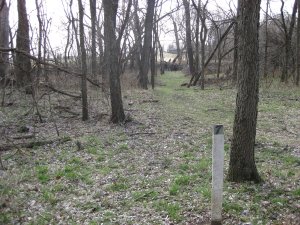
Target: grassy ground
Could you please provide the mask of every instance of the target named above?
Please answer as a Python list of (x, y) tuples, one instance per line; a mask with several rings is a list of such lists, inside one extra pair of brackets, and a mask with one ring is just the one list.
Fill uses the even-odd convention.
[[(235, 90), (228, 88), (221, 90), (216, 86), (210, 86), (202, 92), (199, 88), (186, 88), (179, 85), (187, 80), (181, 73), (169, 73), (159, 78), (159, 86), (153, 91), (144, 91), (138, 90), (124, 91), (124, 105), (126, 110), (135, 120), (122, 126), (116, 126), (108, 123), (105, 107), (95, 104), (95, 99), (100, 99), (101, 95), (91, 92), (91, 121), (83, 123), (79, 118), (54, 111), (53, 103), (68, 106), (73, 110), (80, 112), (80, 103), (51, 95), (52, 100), (39, 100), (40, 107), (45, 123), (35, 122), (36, 116), (24, 113), (30, 109), (23, 98), (10, 107), (1, 108), (0, 114), (3, 132), (8, 138), (1, 138), (1, 143), (12, 141), (11, 137), (18, 134), (19, 127), (29, 124), (30, 132), (36, 132), (37, 138), (55, 138), (58, 132), (61, 136), (70, 137), (71, 141), (61, 144), (57, 142), (40, 147), (29, 149), (18, 149), (1, 152), (1, 159), (6, 170), (0, 169), (0, 224), (163, 224), (209, 224), (210, 212), (211, 150), (211, 125), (216, 124), (225, 124), (225, 172), (227, 170), (235, 102)], [(224, 224), (299, 224), (300, 212), (300, 158), (300, 119), (299, 89), (276, 86), (261, 91), (260, 98), (256, 155), (259, 172), (264, 180), (262, 184), (237, 184), (225, 182), (223, 210)]]

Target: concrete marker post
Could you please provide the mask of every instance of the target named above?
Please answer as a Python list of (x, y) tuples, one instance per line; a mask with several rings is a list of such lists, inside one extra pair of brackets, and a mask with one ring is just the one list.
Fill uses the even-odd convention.
[(212, 187), (211, 202), (212, 206), (211, 211), (211, 225), (221, 225), (222, 223), (222, 213), (223, 191), (224, 168), (224, 132), (223, 125), (214, 125), (213, 128), (213, 132), (212, 161)]

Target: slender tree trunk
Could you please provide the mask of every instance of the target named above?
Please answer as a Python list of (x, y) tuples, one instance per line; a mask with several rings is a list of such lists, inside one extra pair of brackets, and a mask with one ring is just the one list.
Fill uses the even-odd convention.
[(239, 29), (238, 25), (240, 17), (240, 9), (241, 1), (243, 0), (238, 0), (237, 12), (236, 17), (236, 21), (234, 29), (234, 47), (233, 64), (232, 80), (233, 84), (236, 84), (238, 77), (238, 63), (239, 65), (238, 58), (238, 52), (239, 46), (238, 48), (239, 42)]
[(81, 0), (78, 0), (79, 16), (80, 43), (81, 63), (81, 71), (82, 75), (81, 84), (82, 106), (82, 120), (84, 121), (88, 120), (89, 117), (88, 112), (87, 90), (87, 78), (86, 80), (87, 72), (86, 52), (85, 43), (85, 37), (83, 20), (84, 14), (84, 9)]
[(258, 107), (259, 81), (259, 54), (258, 50), (259, 46), (258, 36), (259, 30), (259, 24), (260, 0), (243, 0), (241, 3), (241, 18), (238, 26), (240, 31), (239, 44), (239, 58), (240, 60), (237, 90), (236, 107), (231, 148), (229, 168), (228, 179), (235, 182), (251, 181), (260, 182), (261, 180), (256, 167), (254, 153), (256, 130)]
[(147, 85), (148, 83), (148, 75), (151, 49), (152, 41), (152, 36), (153, 24), (154, 16), (155, 0), (148, 0), (147, 3), (147, 11), (145, 21), (145, 32), (144, 43), (141, 56), (141, 61), (139, 75), (139, 83), (140, 87), (144, 89), (148, 89)]
[(111, 107), (112, 112), (111, 119), (112, 123), (119, 123), (125, 121), (125, 116), (123, 106), (121, 90), (120, 77), (120, 66), (118, 56), (120, 50), (120, 46), (117, 46), (117, 41), (115, 32), (116, 28), (116, 18), (118, 6), (118, 0), (103, 0), (104, 14), (104, 36), (105, 50), (105, 54), (108, 58), (106, 61), (106, 67), (105, 71), (109, 74), (110, 85)]
[(265, 23), (265, 38), (264, 55), (264, 61), (263, 74), (264, 78), (267, 78), (268, 74), (268, 47), (269, 43), (268, 30), (268, 18), (269, 4), (269, 0), (267, 0), (266, 5)]
[(172, 17), (171, 16), (172, 20), (174, 29), (175, 40), (177, 52), (177, 54), (176, 58), (178, 58), (178, 64), (181, 64), (181, 53), (180, 44), (179, 40), (178, 29), (175, 19)]
[[(38, 60), (41, 61), (42, 59), (42, 44), (43, 34), (42, 36), (43, 28), (43, 22), (42, 20), (40, 11), (41, 5), (40, 5), (38, 0), (35, 0), (36, 7), (37, 11), (38, 27)], [(37, 65), (37, 70), (36, 77), (37, 81), (36, 82), (38, 83), (40, 78), (41, 72), (41, 65), (39, 62)]]
[(299, 86), (300, 74), (300, 0), (297, 0), (298, 13), (297, 26), (297, 50), (296, 48), (297, 52), (297, 65), (296, 72), (297, 70), (296, 79), (296, 85)]
[[(5, 0), (0, 0), (0, 48), (9, 48), (9, 10)], [(8, 60), (9, 56), (8, 53), (0, 53), (0, 79), (6, 77), (8, 68)]]
[(284, 6), (284, 2), (285, 1), (281, 0), (282, 4), (281, 9), (281, 16), (283, 28), (285, 35), (285, 47), (284, 64), (282, 70), (281, 78), (281, 82), (288, 82), (289, 72), (290, 60), (292, 57), (292, 53), (293, 51), (291, 47), (292, 37), (294, 27), (295, 23), (296, 14), (297, 10), (297, 0), (295, 0), (290, 24), (289, 29), (287, 27), (286, 21), (285, 21), (283, 8)]
[[(206, 2), (203, 6), (201, 12), (202, 10), (201, 18), (200, 16), (201, 22), (201, 30), (200, 34), (201, 50), (201, 90), (204, 90), (205, 76), (205, 68), (206, 70), (205, 62), (205, 58), (206, 54), (205, 53), (206, 49), (205, 47), (207, 38), (207, 34), (208, 30), (206, 24), (206, 6), (208, 2), (207, 0)], [(199, 6), (200, 8), (200, 5)]]
[(190, 14), (190, 10), (189, 1), (187, 0), (183, 0), (183, 3), (185, 11), (185, 15), (186, 35), (186, 43), (188, 59), (189, 67), (189, 71), (192, 76), (192, 78), (195, 74), (195, 69), (193, 55), (193, 51), (191, 37), (191, 30), (190, 19), (191, 21)]
[[(19, 50), (23, 51), (28, 54), (30, 54), (30, 47), (29, 28), (29, 24), (27, 16), (26, 7), (26, 0), (19, 0), (17, 1), (18, 9), (18, 28), (17, 33), (16, 48)], [(22, 87), (26, 87), (26, 92), (31, 94), (32, 90), (31, 83), (31, 78), (30, 74), (31, 70), (31, 63), (29, 58), (23, 54), (17, 51), (16, 56), (16, 65), (15, 70), (17, 80), (17, 84)]]
[(96, 0), (90, 0), (90, 5), (91, 23), (91, 40), (92, 44), (91, 49), (91, 58), (92, 73), (94, 79), (96, 77), (97, 69), (97, 65), (96, 48), (96, 19), (97, 21), (96, 14)]

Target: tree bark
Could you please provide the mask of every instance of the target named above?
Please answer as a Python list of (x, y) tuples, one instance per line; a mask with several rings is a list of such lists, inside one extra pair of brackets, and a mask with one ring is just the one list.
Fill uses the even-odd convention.
[[(43, 24), (42, 17), (41, 19), (40, 5), (38, 0), (35, 0), (36, 8), (37, 12), (38, 26), (38, 58), (41, 62), (42, 56), (42, 41), (43, 37), (42, 35), (43, 29), (42, 31)], [(37, 83), (38, 83), (40, 78), (41, 72), (41, 64), (37, 64), (37, 71), (36, 75), (37, 79)]]
[(238, 77), (238, 56), (239, 34), (238, 25), (240, 17), (240, 5), (242, 0), (238, 0), (237, 12), (236, 17), (236, 21), (234, 29), (234, 47), (233, 64), (232, 80), (233, 84), (236, 84)]
[(296, 77), (296, 85), (299, 86), (300, 74), (300, 0), (297, 0), (298, 13), (297, 26), (297, 50), (296, 48), (297, 52), (297, 65), (296, 72), (297, 70)]
[(188, 58), (189, 67), (189, 71), (193, 78), (195, 74), (195, 69), (193, 55), (193, 51), (191, 39), (191, 30), (190, 19), (191, 21), (190, 14), (190, 10), (189, 1), (187, 0), (183, 0), (184, 10), (185, 8), (185, 13), (186, 35), (186, 42)]
[(108, 58), (106, 61), (106, 71), (109, 75), (110, 85), (111, 107), (112, 112), (111, 117), (111, 122), (115, 123), (119, 123), (125, 121), (125, 116), (123, 106), (121, 90), (120, 77), (120, 67), (118, 58), (118, 54), (120, 50), (120, 46), (117, 46), (117, 40), (115, 32), (116, 28), (116, 18), (118, 6), (118, 0), (103, 0), (104, 14), (104, 32), (105, 54)]
[[(207, 37), (207, 33), (208, 31), (206, 24), (206, 8), (208, 1), (209, 0), (207, 0), (205, 4), (203, 6), (201, 10), (200, 16), (201, 24), (200, 38), (201, 46), (201, 71), (202, 69), (201, 76), (201, 90), (204, 90), (205, 76), (205, 45)], [(199, 12), (200, 10), (200, 4), (199, 6)]]
[(81, 0), (78, 0), (79, 16), (79, 27), (80, 37), (80, 41), (81, 65), (81, 70), (82, 74), (81, 81), (81, 85), (82, 105), (82, 120), (84, 121), (88, 120), (89, 117), (88, 112), (87, 90), (87, 78), (86, 80), (87, 74), (87, 67), (86, 56), (85, 39), (83, 19), (84, 15), (84, 9)]
[(288, 76), (289, 71), (290, 59), (292, 55), (292, 51), (293, 53), (291, 46), (293, 30), (294, 28), (296, 15), (297, 9), (297, 0), (295, 0), (293, 8), (291, 20), (290, 25), (288, 30), (287, 26), (286, 21), (285, 21), (283, 9), (284, 5), (284, 1), (282, 0), (281, 0), (282, 4), (281, 9), (281, 14), (282, 24), (285, 36), (285, 47), (284, 64), (282, 70), (281, 78), (281, 82), (285, 82), (287, 83), (289, 75)]
[(96, 48), (96, 19), (97, 21), (96, 14), (96, 0), (90, 0), (90, 5), (91, 23), (91, 40), (92, 44), (91, 49), (91, 72), (94, 79), (96, 77), (97, 69), (97, 65)]
[(267, 0), (266, 5), (265, 23), (265, 38), (264, 55), (264, 61), (263, 74), (264, 78), (267, 78), (268, 74), (268, 46), (269, 42), (268, 31), (268, 18), (269, 4), (269, 0)]
[[(18, 26), (17, 33), (16, 48), (29, 54), (30, 54), (30, 47), (29, 28), (29, 24), (27, 16), (26, 7), (26, 0), (19, 0), (17, 1), (18, 9)], [(16, 55), (16, 65), (15, 70), (17, 82), (18, 85), (22, 87), (26, 87), (26, 92), (31, 92), (31, 76), (30, 78), (31, 64), (30, 59), (26, 56), (17, 52)]]
[(243, 0), (241, 3), (240, 20), (238, 25), (240, 30), (239, 45), (239, 72), (237, 88), (237, 92), (235, 116), (233, 130), (233, 140), (232, 138), (228, 178), (231, 181), (238, 182), (249, 181), (261, 182), (261, 180), (256, 167), (254, 153), (258, 107), (259, 81), (259, 54), (258, 50), (259, 46), (258, 36), (259, 26), (259, 22), (260, 0)]
[[(5, 0), (0, 0), (0, 48), (9, 48), (9, 10)], [(0, 79), (6, 77), (8, 68), (8, 60), (9, 56), (8, 53), (0, 53)]]
[(141, 60), (139, 72), (139, 86), (144, 89), (148, 89), (147, 85), (148, 83), (148, 76), (150, 57), (152, 41), (152, 36), (153, 24), (154, 16), (155, 0), (148, 0), (147, 3), (147, 11), (145, 21), (145, 31), (144, 42), (141, 54)]

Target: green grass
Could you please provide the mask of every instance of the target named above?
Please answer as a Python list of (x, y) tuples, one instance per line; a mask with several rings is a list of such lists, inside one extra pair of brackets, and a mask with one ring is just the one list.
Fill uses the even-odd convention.
[(149, 201), (153, 200), (157, 198), (159, 194), (158, 192), (152, 189), (148, 189), (150, 190), (137, 191), (132, 193), (132, 194), (134, 201)]
[(47, 183), (50, 179), (49, 170), (48, 172), (48, 167), (46, 166), (37, 166), (36, 169), (37, 177), (39, 181), (43, 184)]
[(182, 220), (182, 216), (180, 215), (181, 211), (181, 206), (177, 203), (170, 203), (166, 201), (162, 200), (161, 200), (154, 203), (154, 207), (157, 211), (162, 212), (160, 213), (166, 212), (170, 219), (176, 222), (180, 222)]
[[(164, 76), (158, 76), (159, 83), (166, 85), (157, 87), (153, 90), (124, 90), (124, 105), (136, 123), (130, 123), (119, 126), (111, 124), (104, 120), (95, 122), (93, 116), (89, 123), (71, 120), (75, 128), (79, 124), (82, 129), (66, 130), (67, 134), (79, 141), (83, 145), (81, 150), (72, 142), (26, 150), (26, 154), (13, 151), (3, 152), (1, 157), (8, 170), (0, 173), (0, 224), (13, 224), (19, 217), (27, 224), (54, 224), (60, 222), (66, 224), (76, 224), (80, 223), (91, 224), (160, 224), (168, 220), (174, 224), (193, 224), (195, 218), (206, 218), (210, 210), (211, 188), (211, 151), (212, 145), (211, 130), (212, 124), (223, 124), (225, 128), (225, 176), (228, 170), (232, 125), (234, 116), (236, 91), (228, 87), (220, 91), (217, 86), (207, 86), (204, 91), (197, 87), (186, 88), (179, 85), (189, 80), (179, 72), (173, 73), (167, 72)], [(224, 223), (233, 224), (248, 222), (255, 224), (270, 224), (270, 218), (275, 211), (279, 216), (274, 223), (287, 223), (286, 216), (296, 216), (295, 207), (300, 195), (299, 187), (295, 185), (299, 179), (297, 150), (298, 141), (293, 133), (287, 131), (297, 132), (299, 127), (298, 119), (300, 109), (298, 101), (288, 100), (300, 96), (299, 89), (281, 87), (261, 91), (258, 118), (257, 141), (255, 152), (259, 172), (266, 182), (262, 184), (245, 183), (239, 184), (224, 181)], [(149, 132), (154, 131), (153, 135), (130, 135), (130, 133)], [(159, 99), (154, 103), (142, 103), (146, 99)], [(101, 105), (92, 110), (110, 110)], [(46, 122), (43, 126), (53, 129), (53, 125)], [(58, 119), (57, 123), (62, 126), (63, 120)], [(250, 211), (248, 215), (241, 215), (246, 210)], [(35, 207), (31, 206), (32, 200), (36, 201)], [(56, 220), (58, 211), (61, 219)], [(65, 205), (71, 210), (63, 210)], [(132, 101), (133, 105), (129, 106), (128, 101)], [(18, 116), (19, 111), (11, 114)], [(91, 90), (91, 94), (100, 97)], [(44, 116), (48, 111), (42, 111)]]

